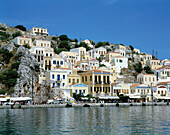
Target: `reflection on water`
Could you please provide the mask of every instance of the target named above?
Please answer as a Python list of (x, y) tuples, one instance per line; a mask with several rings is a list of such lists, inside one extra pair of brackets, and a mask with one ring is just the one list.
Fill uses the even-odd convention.
[(143, 107), (139, 106), (135, 107), (105, 107), (83, 108), (48, 108), (26, 109), (16, 109), (0, 110), (0, 134), (47, 134), (45, 135), (54, 134), (70, 134), (68, 135), (77, 134), (136, 134), (170, 134), (170, 106), (149, 106)]

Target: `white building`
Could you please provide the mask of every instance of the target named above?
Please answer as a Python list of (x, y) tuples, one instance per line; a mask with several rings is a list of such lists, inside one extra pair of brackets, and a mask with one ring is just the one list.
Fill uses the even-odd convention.
[(104, 47), (101, 47), (93, 49), (89, 51), (88, 52), (89, 56), (93, 59), (96, 59), (100, 57), (104, 57), (107, 52), (107, 51)]
[(126, 56), (126, 47), (122, 45), (118, 45), (114, 46), (113, 50), (114, 48), (114, 52), (118, 52), (122, 55), (120, 56)]
[(94, 47), (88, 39), (86, 39), (79, 42), (83, 42), (86, 43), (89, 47), (93, 48)]
[(29, 32), (33, 35), (48, 35), (47, 28), (43, 27), (42, 28), (37, 26), (34, 26)]
[(35, 59), (36, 57), (40, 65), (40, 68), (43, 68), (44, 70), (45, 66), (45, 62), (44, 58), (45, 54), (45, 48), (41, 47), (32, 47), (30, 50), (31, 53), (35, 55)]
[(54, 99), (61, 98), (70, 98), (71, 96), (70, 90), (67, 84), (67, 74), (68, 72), (63, 69), (58, 69), (54, 70), (48, 71), (46, 73), (46, 80), (47, 82), (50, 86), (50, 88), (53, 88), (54, 92)]
[(112, 56), (111, 60), (111, 64), (113, 64), (113, 66), (117, 67), (117, 73), (120, 73), (122, 68), (128, 68), (128, 59), (126, 57), (122, 56)]

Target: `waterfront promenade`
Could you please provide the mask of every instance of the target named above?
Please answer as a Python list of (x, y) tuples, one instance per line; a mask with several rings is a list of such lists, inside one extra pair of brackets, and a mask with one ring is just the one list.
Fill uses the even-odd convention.
[[(58, 108), (73, 107), (118, 107), (125, 106), (123, 107), (127, 106), (125, 107), (132, 106), (164, 106), (168, 105), (168, 106), (170, 105), (166, 102), (162, 102), (158, 103), (78, 103), (80, 104), (74, 103), (69, 106), (66, 105), (68, 104), (49, 104), (33, 105), (21, 105), (20, 109), (35, 108)], [(0, 109), (11, 109), (11, 106), (9, 105), (7, 106), (0, 106)], [(12, 106), (12, 109), (19, 109), (19, 106)]]

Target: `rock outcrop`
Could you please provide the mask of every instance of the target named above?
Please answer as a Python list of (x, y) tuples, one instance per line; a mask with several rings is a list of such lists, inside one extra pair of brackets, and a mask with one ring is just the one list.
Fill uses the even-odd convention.
[(22, 46), (20, 46), (17, 51), (16, 54), (19, 58), (17, 59), (21, 62), (19, 66), (18, 71), (17, 71), (20, 76), (17, 80), (17, 83), (14, 88), (15, 91), (14, 96), (27, 96), (32, 97), (32, 89), (33, 87), (33, 91), (34, 95), (36, 95), (36, 91), (35, 90), (37, 89), (38, 75), (40, 70), (38, 62), (36, 58), (32, 55), (28, 49)]
[(12, 42), (10, 42), (5, 45), (1, 45), (2, 50), (3, 49), (6, 49), (10, 52), (12, 52), (15, 47), (13, 40)]

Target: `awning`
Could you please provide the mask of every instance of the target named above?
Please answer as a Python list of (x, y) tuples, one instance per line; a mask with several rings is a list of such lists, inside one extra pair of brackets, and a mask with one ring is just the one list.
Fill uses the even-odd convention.
[(117, 96), (99, 96), (99, 99), (119, 99), (119, 97)]
[(170, 96), (154, 96), (154, 98), (159, 99), (170, 99)]
[(82, 97), (81, 96), (81, 100), (88, 100), (90, 98)]
[(6, 102), (7, 100), (7, 98), (0, 98), (0, 102)]
[(140, 99), (142, 97), (140, 96), (129, 95), (129, 98), (136, 99)]
[(28, 97), (12, 97), (11, 96), (10, 101), (25, 101), (32, 100), (32, 98)]

